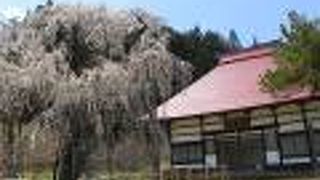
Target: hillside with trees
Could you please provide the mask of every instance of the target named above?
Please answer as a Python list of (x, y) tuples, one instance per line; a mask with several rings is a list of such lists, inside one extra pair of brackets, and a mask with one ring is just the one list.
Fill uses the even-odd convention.
[(230, 52), (236, 51), (242, 48), (239, 40), (235, 32), (236, 31), (232, 31), (230, 38), (226, 38), (220, 34), (210, 30), (204, 31), (199, 28), (201, 27), (193, 27), (195, 28), (185, 31), (178, 31), (170, 28), (171, 36), (169, 44), (168, 49), (183, 60), (193, 65), (194, 69), (194, 79), (197, 79), (212, 69), (216, 66), (221, 55)]

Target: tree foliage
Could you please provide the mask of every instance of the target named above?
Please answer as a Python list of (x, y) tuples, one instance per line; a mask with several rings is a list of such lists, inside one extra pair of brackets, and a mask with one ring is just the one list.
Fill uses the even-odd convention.
[[(179, 71), (178, 82), (184, 82), (190, 79), (190, 65), (178, 62), (174, 55), (166, 49), (169, 34), (157, 18), (141, 10), (117, 10), (101, 7), (49, 5), (30, 14), (21, 22), (2, 27), (0, 34), (0, 119), (3, 124), (27, 124), (31, 122), (39, 122), (54, 128), (59, 132), (61, 148), (58, 153), (55, 171), (56, 179), (77, 179), (85, 170), (87, 158), (97, 146), (97, 139), (109, 140), (110, 134), (115, 138), (126, 135), (127, 131), (131, 129), (138, 119), (143, 116), (172, 94), (173, 74)], [(10, 141), (10, 146), (15, 142)]]
[(171, 28), (171, 37), (169, 45), (169, 50), (179, 57), (183, 60), (191, 63), (194, 67), (194, 78), (196, 79), (206, 73), (214, 67), (217, 63), (220, 55), (229, 51), (232, 49), (228, 40), (223, 37), (219, 34), (209, 30), (205, 32), (201, 31), (200, 27), (194, 27), (193, 29), (183, 32), (176, 31)]
[(229, 36), (229, 42), (232, 50), (235, 51), (242, 49), (243, 47), (239, 38), (238, 35), (234, 29), (232, 29), (231, 31), (230, 29)]
[(282, 35), (282, 42), (279, 46), (276, 52), (277, 59), (276, 63), (278, 67), (274, 70), (269, 70), (263, 78), (261, 82), (264, 87), (272, 91), (278, 91), (293, 87), (301, 89), (307, 88), (312, 91), (319, 90), (320, 86), (320, 37), (320, 21), (317, 19), (311, 20), (293, 11), (288, 14), (289, 21), (289, 25), (281, 25)]

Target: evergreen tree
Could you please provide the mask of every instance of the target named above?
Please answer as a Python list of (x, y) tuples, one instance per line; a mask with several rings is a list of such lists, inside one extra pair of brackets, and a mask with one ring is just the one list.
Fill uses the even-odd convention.
[(46, 5), (47, 6), (53, 6), (54, 4), (53, 0), (47, 0)]
[(276, 70), (269, 70), (262, 79), (261, 83), (266, 90), (277, 91), (287, 89), (290, 87), (307, 88), (316, 91), (320, 89), (320, 23), (318, 19), (310, 20), (294, 11), (293, 11), (288, 14), (289, 22), (289, 26), (281, 25), (281, 27), (283, 38), (282, 44), (280, 44), (276, 54), (278, 58), (276, 62), (278, 66)]
[(260, 46), (259, 45), (258, 39), (254, 36), (253, 35), (252, 44), (251, 46), (254, 47)]
[(190, 63), (194, 66), (194, 78), (196, 79), (206, 73), (213, 68), (214, 68), (218, 61), (220, 55), (225, 53), (231, 51), (230, 44), (224, 37), (219, 34), (209, 30), (205, 32), (201, 31), (200, 27), (194, 27), (194, 28), (184, 32), (180, 32), (173, 29), (169, 29), (171, 36), (169, 44), (169, 50), (176, 55), (181, 58), (181, 59)]
[(236, 50), (238, 50), (242, 48), (242, 45), (240, 40), (235, 30), (232, 29), (229, 33), (229, 40), (231, 47), (231, 49)]

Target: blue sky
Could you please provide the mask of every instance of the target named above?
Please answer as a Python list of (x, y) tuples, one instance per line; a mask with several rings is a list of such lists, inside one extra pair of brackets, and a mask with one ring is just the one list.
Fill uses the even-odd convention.
[[(182, 30), (198, 25), (206, 29), (211, 29), (219, 32), (228, 34), (230, 29), (235, 29), (244, 44), (250, 44), (254, 36), (261, 42), (271, 40), (279, 37), (279, 23), (285, 22), (288, 11), (294, 9), (310, 17), (320, 17), (320, 0), (54, 0), (54, 2), (63, 3), (101, 5), (130, 8), (133, 7), (140, 7), (145, 8), (157, 15), (163, 18), (166, 23)], [(0, 0), (0, 12), (8, 17), (21, 14), (26, 10), (34, 8), (38, 4), (42, 3), (47, 0)]]

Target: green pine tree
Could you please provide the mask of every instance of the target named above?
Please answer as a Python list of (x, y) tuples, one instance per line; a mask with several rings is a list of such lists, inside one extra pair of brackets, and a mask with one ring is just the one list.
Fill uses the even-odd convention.
[(171, 37), (168, 49), (173, 53), (178, 56), (183, 60), (188, 62), (192, 64), (194, 68), (194, 78), (196, 79), (206, 73), (213, 68), (214, 68), (218, 61), (220, 55), (231, 51), (230, 44), (228, 40), (218, 33), (209, 30), (204, 32), (198, 27), (194, 27), (194, 28), (184, 32), (180, 32), (173, 29), (168, 29), (171, 33)]
[(289, 26), (281, 25), (281, 29), (283, 37), (283, 43), (279, 45), (279, 47), (276, 53), (277, 59), (276, 63), (278, 65), (276, 70), (269, 70), (262, 79), (261, 82), (265, 89), (273, 91), (277, 91), (287, 89), (291, 87), (308, 88), (314, 91), (320, 90), (320, 24), (319, 19), (310, 20), (294, 11), (293, 11), (288, 14), (289, 22)]

